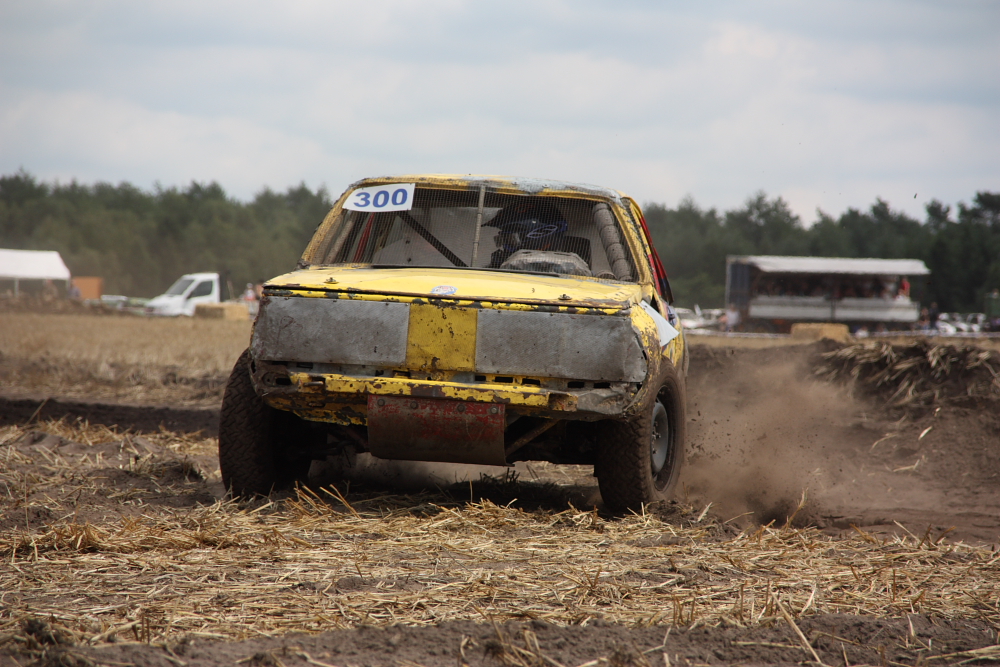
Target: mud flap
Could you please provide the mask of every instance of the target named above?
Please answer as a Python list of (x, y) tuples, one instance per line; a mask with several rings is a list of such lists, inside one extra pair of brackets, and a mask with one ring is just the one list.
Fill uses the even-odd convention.
[(504, 449), (505, 404), (496, 403), (471, 402), (426, 398), (378, 396), (368, 395), (368, 448), (372, 455), (387, 459), (506, 466)]

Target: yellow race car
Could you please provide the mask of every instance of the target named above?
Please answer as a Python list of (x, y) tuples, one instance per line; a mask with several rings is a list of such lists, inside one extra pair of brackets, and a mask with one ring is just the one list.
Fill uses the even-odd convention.
[(675, 486), (684, 457), (686, 348), (669, 287), (637, 203), (617, 191), (593, 186), (530, 179), (484, 176), (421, 175), (361, 180), (347, 189), (320, 225), (294, 271), (266, 282), (248, 350), (237, 361), (224, 394), (219, 435), (220, 465), (224, 484), (235, 497), (263, 494), (307, 477), (312, 460), (350, 462), (359, 451), (384, 459), (500, 465), (526, 460), (593, 465), (605, 504), (614, 510), (634, 509), (667, 497)]

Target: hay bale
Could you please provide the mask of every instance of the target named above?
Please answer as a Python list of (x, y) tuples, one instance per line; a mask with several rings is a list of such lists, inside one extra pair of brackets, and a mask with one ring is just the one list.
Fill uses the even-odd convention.
[(196, 306), (194, 316), (199, 318), (233, 320), (245, 320), (249, 319), (249, 315), (247, 307), (241, 303), (219, 303), (217, 304), (199, 304)]
[(791, 335), (793, 339), (814, 340), (829, 339), (839, 342), (847, 342), (851, 339), (847, 325), (830, 323), (796, 323), (791, 326)]

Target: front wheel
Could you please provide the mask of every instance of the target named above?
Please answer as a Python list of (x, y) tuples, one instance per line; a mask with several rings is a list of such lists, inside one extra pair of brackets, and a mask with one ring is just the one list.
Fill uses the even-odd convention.
[(225, 390), (220, 416), (219, 439), (219, 460), (223, 484), (232, 496), (245, 498), (260, 495), (291, 485), (294, 481), (304, 479), (308, 472), (309, 461), (295, 455), (300, 450), (308, 428), (306, 423), (293, 414), (268, 407), (254, 390), (251, 380), (249, 351), (245, 351), (235, 364)]
[(642, 506), (666, 499), (671, 495), (676, 485), (684, 459), (684, 432), (685, 414), (683, 389), (675, 373), (671, 372), (652, 402), (630, 420), (606, 422), (599, 447), (595, 470), (604, 503), (612, 510), (621, 511), (626, 510), (641, 511)]

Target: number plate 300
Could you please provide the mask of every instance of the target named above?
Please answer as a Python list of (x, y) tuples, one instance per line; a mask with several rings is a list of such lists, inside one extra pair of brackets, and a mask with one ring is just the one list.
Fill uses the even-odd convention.
[(345, 209), (352, 210), (377, 212), (410, 210), (413, 205), (414, 183), (398, 184), (383, 185), (360, 188), (352, 192), (344, 205)]

